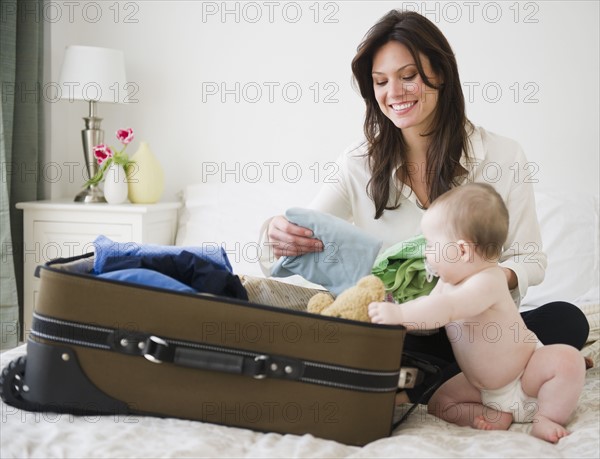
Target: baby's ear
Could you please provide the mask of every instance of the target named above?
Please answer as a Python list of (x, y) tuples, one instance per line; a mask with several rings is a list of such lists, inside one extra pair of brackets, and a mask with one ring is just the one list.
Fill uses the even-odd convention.
[(462, 239), (457, 241), (456, 245), (457, 244), (460, 255), (461, 261), (468, 262), (473, 261), (475, 253), (475, 246), (473, 243), (469, 243)]

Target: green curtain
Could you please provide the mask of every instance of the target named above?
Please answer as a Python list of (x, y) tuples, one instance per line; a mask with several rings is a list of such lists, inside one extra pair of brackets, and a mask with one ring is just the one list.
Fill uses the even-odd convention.
[(14, 207), (17, 202), (37, 200), (43, 197), (43, 183), (40, 175), (43, 146), (43, 33), (43, 0), (8, 1), (0, 0), (2, 19), (0, 23), (0, 75), (1, 93), (0, 118), (0, 166), (2, 170), (0, 189), (0, 242), (1, 246), (0, 273), (0, 350), (16, 346), (19, 338), (19, 324), (23, 322), (23, 214)]

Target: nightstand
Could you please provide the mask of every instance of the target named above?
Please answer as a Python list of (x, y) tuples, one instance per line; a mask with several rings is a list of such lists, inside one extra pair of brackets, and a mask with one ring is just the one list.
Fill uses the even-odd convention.
[(23, 337), (26, 342), (31, 327), (32, 315), (37, 298), (39, 279), (35, 278), (34, 273), (37, 266), (55, 258), (77, 256), (94, 250), (93, 242), (98, 235), (103, 235), (117, 242), (151, 243), (171, 246), (175, 240), (178, 211), (182, 204), (178, 202), (170, 202), (151, 204), (121, 204), (117, 205), (76, 203), (69, 200), (53, 200), (17, 203), (16, 208), (24, 210), (24, 320)]

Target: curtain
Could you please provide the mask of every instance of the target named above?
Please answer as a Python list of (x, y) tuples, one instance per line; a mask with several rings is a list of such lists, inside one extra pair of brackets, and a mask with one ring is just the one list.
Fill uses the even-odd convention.
[(0, 189), (0, 242), (1, 246), (0, 269), (0, 350), (18, 345), (19, 335), (19, 324), (23, 322), (23, 214), (14, 207), (17, 202), (39, 200), (43, 195), (43, 183), (40, 175), (43, 146), (43, 15), (43, 0), (12, 1), (0, 0), (2, 19), (0, 23), (0, 80), (1, 88), (0, 121), (0, 166), (2, 171)]

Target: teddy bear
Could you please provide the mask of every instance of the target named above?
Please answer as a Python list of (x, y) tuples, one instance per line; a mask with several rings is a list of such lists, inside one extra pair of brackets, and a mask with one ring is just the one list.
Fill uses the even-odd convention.
[(344, 291), (334, 300), (330, 294), (326, 293), (319, 293), (313, 296), (309, 301), (307, 307), (308, 312), (329, 316), (361, 321), (370, 322), (370, 318), (368, 314), (368, 305), (372, 302), (379, 302), (384, 301), (386, 293), (383, 282), (377, 277), (373, 275), (369, 275), (360, 279), (356, 285)]

